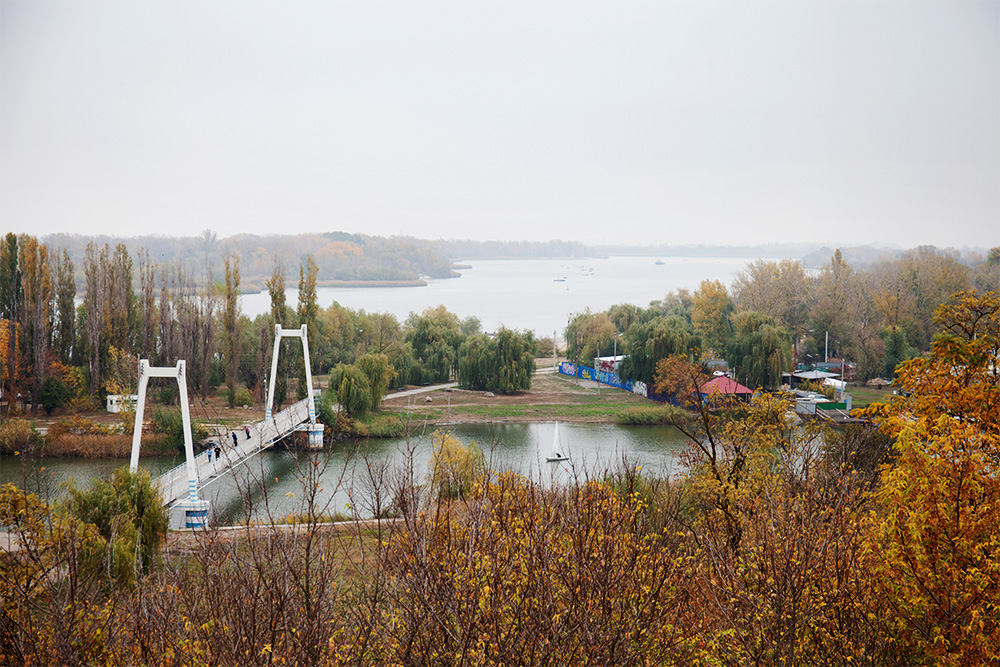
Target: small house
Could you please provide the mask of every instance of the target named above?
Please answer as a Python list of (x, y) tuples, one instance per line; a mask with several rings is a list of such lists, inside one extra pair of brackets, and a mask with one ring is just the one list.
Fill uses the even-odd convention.
[(735, 380), (726, 376), (717, 376), (698, 387), (703, 401), (712, 401), (714, 404), (714, 398), (720, 396), (734, 396), (742, 400), (749, 400), (753, 393), (753, 391)]

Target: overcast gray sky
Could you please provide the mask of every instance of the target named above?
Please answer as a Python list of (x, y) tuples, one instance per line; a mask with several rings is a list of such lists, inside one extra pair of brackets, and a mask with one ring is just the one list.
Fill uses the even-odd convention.
[(55, 2), (0, 0), (0, 226), (4, 231), (190, 235), (210, 227), (221, 234), (332, 231), (442, 238), (708, 243), (795, 241), (1000, 246), (1000, 1), (989, 1), (590, 2), (309, 2), (305, 1)]

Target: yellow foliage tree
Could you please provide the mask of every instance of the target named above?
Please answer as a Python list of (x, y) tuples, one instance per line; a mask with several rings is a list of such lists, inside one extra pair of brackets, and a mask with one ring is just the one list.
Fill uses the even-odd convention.
[(437, 430), (432, 436), (433, 448), (431, 460), (431, 482), (439, 497), (448, 498), (457, 498), (467, 496), (471, 490), (474, 483), (484, 470), (484, 461), (482, 453), (475, 444), (464, 445), (452, 434)]
[(996, 664), (1000, 659), (1000, 401), (1000, 295), (994, 292), (979, 296), (974, 293), (959, 293), (952, 304), (939, 307), (935, 320), (941, 331), (929, 356), (901, 364), (897, 371), (902, 396), (888, 404), (871, 406), (866, 412), (897, 438), (895, 466), (885, 471), (877, 496), (883, 512), (874, 518), (870, 539), (871, 566), (878, 574), (888, 606), (885, 623), (897, 638), (908, 662), (945, 665)]

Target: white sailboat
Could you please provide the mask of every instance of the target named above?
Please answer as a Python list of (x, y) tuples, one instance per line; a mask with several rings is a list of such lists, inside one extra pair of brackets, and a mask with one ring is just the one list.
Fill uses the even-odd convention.
[(556, 422), (553, 436), (552, 449), (550, 456), (546, 457), (546, 462), (557, 462), (569, 459), (562, 452), (562, 448), (559, 436), (558, 422)]

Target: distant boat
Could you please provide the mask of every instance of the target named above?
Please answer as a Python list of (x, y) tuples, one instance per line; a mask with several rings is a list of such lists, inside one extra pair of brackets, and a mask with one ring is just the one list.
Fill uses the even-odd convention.
[(657, 259), (655, 263), (655, 265), (662, 265), (666, 264), (661, 260), (663, 259)]
[(566, 280), (566, 278), (564, 277), (562, 278), (557, 278), (553, 280), (556, 282), (565, 282)]
[(568, 460), (568, 457), (562, 454), (562, 448), (559, 436), (558, 422), (556, 422), (553, 438), (551, 455), (545, 458), (547, 462), (558, 462)]

